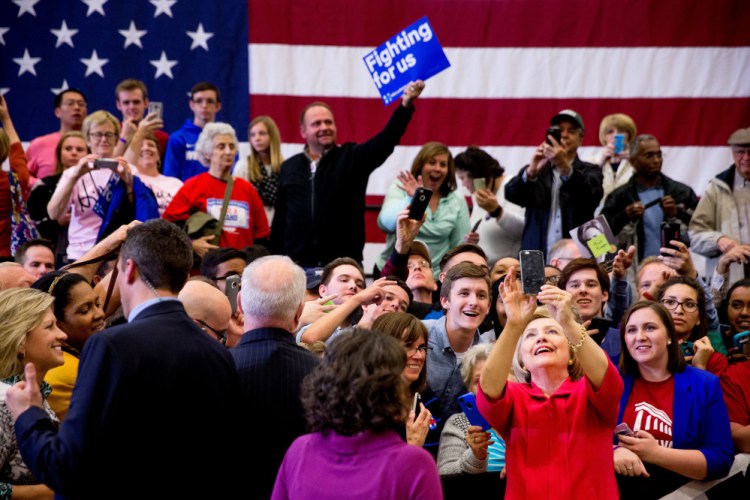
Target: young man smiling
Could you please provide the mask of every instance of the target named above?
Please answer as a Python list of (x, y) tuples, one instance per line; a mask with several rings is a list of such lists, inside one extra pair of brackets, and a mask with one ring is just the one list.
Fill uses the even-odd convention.
[(441, 413), (440, 417), (444, 422), (450, 415), (461, 411), (456, 399), (467, 391), (460, 373), (461, 361), (466, 351), (472, 346), (486, 341), (480, 337), (479, 327), (490, 310), (490, 283), (486, 268), (467, 262), (460, 262), (447, 271), (441, 290), (440, 301), (446, 315), (439, 319), (423, 321), (429, 332), (429, 348), (427, 366), (427, 378), (428, 386), (440, 400)]

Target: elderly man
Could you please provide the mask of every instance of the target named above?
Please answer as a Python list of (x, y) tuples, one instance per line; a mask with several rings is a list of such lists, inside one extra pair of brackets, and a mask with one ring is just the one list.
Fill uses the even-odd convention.
[(744, 274), (742, 262), (750, 259), (750, 197), (750, 128), (741, 128), (732, 133), (728, 140), (734, 163), (726, 170), (711, 179), (698, 204), (689, 225), (689, 233), (694, 251), (710, 259), (707, 263), (707, 274), (712, 273), (722, 255), (733, 252), (728, 277), (718, 276), (724, 288), (741, 279), (750, 277)]
[(232, 351), (240, 377), (243, 399), (249, 410), (240, 422), (234, 422), (254, 436), (256, 450), (262, 450), (262, 460), (257, 460), (256, 465), (243, 473), (244, 478), (249, 474), (253, 479), (249, 486), (252, 498), (269, 498), (277, 472), (286, 451), (295, 438), (305, 433), (304, 411), (299, 397), (302, 380), (319, 363), (315, 356), (296, 344), (293, 333), (296, 329), (304, 307), (305, 273), (286, 256), (266, 256), (253, 261), (243, 272), (240, 304), (244, 312), (246, 332), (236, 347)]
[(348, 256), (362, 263), (365, 238), (364, 213), (366, 188), (370, 174), (386, 161), (405, 132), (414, 110), (413, 104), (424, 87), (424, 82), (418, 81), (406, 87), (401, 103), (395, 110), (384, 130), (363, 144), (350, 143), (336, 145), (337, 131), (332, 109), (323, 102), (312, 102), (300, 114), (300, 133), (306, 144), (303, 151), (282, 163), (275, 214), (271, 233), (272, 245), (275, 253), (288, 255), (305, 267), (323, 266), (338, 257)]
[[(165, 220), (155, 219), (129, 228), (119, 254), (119, 273), (116, 283), (128, 322), (92, 336), (82, 351), (77, 381), (72, 394), (70, 409), (62, 425), (52, 421), (42, 407), (40, 387), (33, 364), (26, 365), (25, 380), (6, 391), (6, 403), (15, 422), (19, 448), (26, 463), (35, 476), (64, 498), (133, 498), (132, 488), (123, 488), (135, 477), (153, 477), (142, 493), (151, 498), (236, 498), (246, 492), (246, 483), (241, 479), (250, 467), (244, 458), (250, 445), (244, 433), (228, 434), (226, 426), (245, 421), (247, 414), (241, 406), (239, 381), (232, 357), (226, 349), (205, 335), (187, 315), (176, 296), (187, 280), (192, 264), (191, 242), (182, 230)], [(207, 457), (222, 457), (220, 481), (195, 480), (205, 475)]]
[(687, 244), (687, 226), (698, 201), (696, 194), (689, 186), (668, 177), (662, 173), (663, 156), (659, 142), (653, 135), (638, 135), (631, 144), (629, 159), (635, 172), (626, 184), (613, 191), (606, 199), (602, 213), (606, 218), (613, 232), (624, 246), (634, 245), (636, 249), (637, 262), (649, 256), (660, 254), (661, 243), (661, 226), (662, 222), (677, 223), (682, 227), (680, 232)]
[(583, 140), (584, 126), (581, 116), (573, 110), (565, 109), (553, 117), (550, 124), (560, 130), (560, 141), (551, 135), (537, 147), (528, 165), (505, 185), (506, 199), (527, 209), (521, 244), (521, 249), (539, 249), (547, 255), (555, 241), (567, 236), (570, 230), (593, 218), (603, 193), (601, 169), (597, 166), (579, 159), (577, 152)]

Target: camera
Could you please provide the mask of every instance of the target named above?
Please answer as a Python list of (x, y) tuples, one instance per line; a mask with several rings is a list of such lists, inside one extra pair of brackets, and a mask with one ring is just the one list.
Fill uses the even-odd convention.
[(98, 169), (108, 169), (116, 171), (119, 165), (117, 161), (113, 159), (96, 159), (94, 162), (93, 168)]

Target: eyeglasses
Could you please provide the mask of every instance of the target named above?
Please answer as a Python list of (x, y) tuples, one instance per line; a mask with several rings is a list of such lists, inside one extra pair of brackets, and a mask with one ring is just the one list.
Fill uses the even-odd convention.
[(104, 132), (106, 133), (98, 132), (94, 132), (89, 134), (90, 137), (96, 140), (100, 140), (104, 138), (106, 138), (108, 141), (112, 139), (116, 136), (116, 134), (112, 132)]
[(209, 333), (206, 329), (210, 330), (213, 334), (217, 336), (217, 340), (219, 340), (222, 345), (226, 346), (227, 338), (227, 330), (217, 330), (207, 324), (201, 320), (196, 319), (195, 321), (200, 324), (203, 331)]
[(683, 302), (678, 301), (675, 299), (667, 298), (661, 300), (661, 303), (668, 309), (673, 311), (676, 310), (678, 305), (682, 307), (683, 311), (690, 313), (694, 312), (698, 309), (698, 305), (696, 302), (688, 300)]
[(408, 271), (412, 271), (422, 269), (428, 269), (431, 267), (429, 263), (427, 261), (423, 260), (419, 260), (419, 261), (409, 263), (407, 266)]
[(61, 102), (62, 105), (68, 107), (78, 106), (82, 108), (86, 108), (88, 106), (87, 105), (86, 101), (80, 100), (66, 100)]
[(423, 344), (416, 347), (408, 348), (410, 347), (404, 346), (405, 352), (406, 350), (407, 357), (409, 357), (419, 352), (426, 355), (428, 351), (432, 351), (433, 348), (425, 344)]

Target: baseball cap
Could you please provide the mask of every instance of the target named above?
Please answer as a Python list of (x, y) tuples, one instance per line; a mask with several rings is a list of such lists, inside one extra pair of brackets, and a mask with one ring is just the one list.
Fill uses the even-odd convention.
[(736, 145), (741, 146), (750, 145), (750, 128), (740, 128), (731, 134), (728, 140), (728, 145)]
[(551, 125), (559, 125), (561, 122), (566, 120), (574, 122), (580, 128), (582, 135), (584, 132), (584, 124), (582, 119), (580, 115), (576, 111), (569, 109), (564, 109), (554, 116), (550, 121)]
[(408, 255), (417, 255), (421, 257), (431, 265), (432, 265), (430, 253), (429, 249), (425, 243), (419, 240), (415, 240), (412, 244)]
[(317, 288), (320, 284), (324, 268), (320, 267), (314, 268), (309, 268), (305, 270), (306, 280), (306, 289), (309, 290)]

